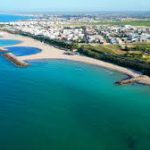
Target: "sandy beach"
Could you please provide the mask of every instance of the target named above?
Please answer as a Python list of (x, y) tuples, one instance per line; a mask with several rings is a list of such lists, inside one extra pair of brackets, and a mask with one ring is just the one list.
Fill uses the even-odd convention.
[[(20, 35), (10, 34), (6, 32), (3, 32), (3, 38), (1, 39), (8, 39), (19, 40), (23, 42), (14, 46), (24, 46), (35, 47), (41, 49), (41, 52), (39, 53), (27, 56), (22, 56), (16, 57), (20, 60), (24, 61), (31, 60), (48, 59), (59, 59), (75, 61), (86, 63), (93, 65), (99, 66), (104, 68), (117, 71), (125, 74), (131, 77), (136, 77), (141, 76), (141, 73), (130, 69), (119, 66), (109, 63), (91, 58), (86, 56), (76, 55), (67, 55), (65, 53), (64, 55), (65, 51), (41, 42), (28, 37), (25, 37)], [(139, 81), (140, 83), (150, 85), (150, 77), (146, 76), (140, 81)]]

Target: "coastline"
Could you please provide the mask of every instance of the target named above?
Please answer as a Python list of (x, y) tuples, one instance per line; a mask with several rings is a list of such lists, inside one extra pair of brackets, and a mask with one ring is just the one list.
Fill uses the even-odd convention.
[[(98, 66), (101, 67), (111, 70), (119, 72), (127, 75), (132, 78), (134, 78), (138, 77), (142, 75), (140, 72), (134, 71), (134, 70), (119, 66), (106, 62), (92, 58), (86, 56), (78, 55), (68, 55), (64, 54), (66, 50), (62, 50), (58, 48), (54, 47), (36, 40), (29, 37), (25, 37), (20, 35), (11, 34), (6, 32), (3, 32), (2, 39), (10, 39), (22, 41), (22, 43), (16, 45), (8, 46), (6, 47), (10, 47), (14, 46), (16, 47), (20, 46), (31, 47), (35, 47), (41, 49), (41, 53), (40, 51), (39, 53), (27, 56), (16, 56), (19, 60), (24, 61), (40, 60), (49, 59), (50, 59), (69, 60), (74, 61), (85, 63)], [(141, 80), (137, 82), (143, 84), (147, 85), (150, 85), (150, 77), (146, 76), (143, 76), (142, 80)]]

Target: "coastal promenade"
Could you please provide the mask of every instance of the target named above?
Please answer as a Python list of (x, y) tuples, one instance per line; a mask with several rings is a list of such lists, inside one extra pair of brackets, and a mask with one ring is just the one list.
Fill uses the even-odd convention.
[[(8, 39), (19, 40), (23, 42), (14, 46), (18, 46), (35, 47), (41, 49), (41, 52), (40, 52), (36, 54), (25, 56), (17, 56), (18, 59), (22, 61), (27, 61), (45, 59), (60, 59), (65, 60), (76, 61), (86, 63), (93, 65), (99, 66), (104, 68), (120, 72), (129, 76), (133, 78), (138, 78), (136, 77), (141, 76), (141, 73), (127, 68), (122, 67), (109, 63), (95, 59), (86, 56), (78, 55), (67, 55), (65, 54), (65, 50), (62, 50), (60, 49), (41, 42), (28, 37), (26, 37), (19, 35), (12, 34), (5, 32), (3, 34), (3, 39)], [(145, 76), (138, 81), (138, 82), (143, 84), (150, 85), (150, 77), (146, 76)]]

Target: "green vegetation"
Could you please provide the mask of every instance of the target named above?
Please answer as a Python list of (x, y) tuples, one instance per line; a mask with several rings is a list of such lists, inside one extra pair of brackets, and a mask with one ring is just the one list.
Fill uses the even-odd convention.
[(146, 21), (142, 20), (134, 21), (130, 20), (132, 21), (122, 21), (121, 23), (122, 25), (126, 25), (127, 23), (127, 25), (138, 26), (148, 26), (149, 28), (150, 24), (150, 20), (144, 20)]
[(125, 20), (123, 21), (119, 20), (115, 20), (117, 21), (101, 21), (94, 24), (99, 25), (125, 25), (140, 26), (146, 26), (150, 27), (150, 20)]
[[(145, 26), (150, 27), (150, 20), (110, 20), (112, 21), (108, 20), (98, 20), (100, 21), (86, 22), (79, 22), (72, 24), (70, 24), (70, 26), (75, 26), (79, 27), (77, 26), (93, 25), (121, 25), (119, 26), (124, 25), (141, 26)], [(64, 26), (68, 26), (69, 25), (64, 25)]]
[(139, 44), (136, 44), (132, 45), (134, 44), (127, 46), (126, 47), (127, 54), (126, 52), (125, 56), (130, 57), (141, 60), (145, 62), (146, 62), (150, 63), (150, 44), (146, 43), (140, 44), (142, 43), (137, 43)]
[(81, 46), (78, 46), (79, 49), (80, 47), (84, 46), (84, 48), (90, 49), (96, 52), (100, 52), (116, 55), (120, 55), (125, 54), (125, 52), (121, 50), (120, 46), (118, 45), (107, 45), (93, 44), (77, 44)]
[(73, 49), (76, 45), (71, 42), (69, 42), (58, 40), (48, 39), (50, 38), (39, 35), (36, 36), (28, 33), (24, 33), (20, 32), (21, 33), (16, 33), (24, 36), (28, 36), (40, 41), (54, 46), (55, 47), (59, 47), (61, 49), (66, 49), (64, 50)]
[(138, 44), (133, 44), (126, 46), (126, 50), (129, 51), (135, 51), (148, 52), (146, 53), (150, 52), (150, 44), (146, 43), (136, 43)]
[[(145, 52), (141, 49), (137, 51), (133, 49), (137, 46), (130, 50), (121, 50), (121, 49), (117, 44), (116, 46), (112, 45), (100, 46), (87, 45), (83, 45), (79, 48), (79, 52), (87, 56), (98, 59), (109, 62), (125, 67), (131, 68), (137, 70), (137, 71), (141, 71), (146, 74), (149, 75), (150, 75), (150, 56), (149, 54), (145, 54)], [(147, 47), (145, 44), (144, 47)]]
[[(100, 21), (86, 22), (76, 22), (72, 24), (70, 24), (70, 26), (75, 27), (79, 27), (84, 26), (91, 25), (95, 26), (93, 25), (117, 25), (121, 26), (124, 25), (139, 26), (143, 26), (150, 27), (150, 20), (98, 20)], [(66, 27), (69, 25), (67, 24), (62, 25), (65, 27)]]

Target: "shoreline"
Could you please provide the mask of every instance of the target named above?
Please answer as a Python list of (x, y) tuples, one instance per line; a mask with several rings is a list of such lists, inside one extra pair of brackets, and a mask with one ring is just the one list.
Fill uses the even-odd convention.
[[(26, 56), (17, 56), (15, 57), (22, 61), (43, 60), (54, 59), (63, 60), (67, 60), (79, 62), (93, 65), (107, 69), (125, 74), (132, 78), (134, 78), (138, 77), (142, 75), (142, 73), (138, 72), (128, 68), (123, 67), (113, 64), (99, 60), (85, 56), (81, 55), (68, 55), (64, 54), (65, 52), (66, 51), (52, 46), (45, 43), (41, 43), (40, 41), (33, 39), (29, 37), (25, 37), (20, 35), (15, 34), (11, 34), (7, 32), (2, 32), (3, 34), (1, 39), (5, 39), (16, 40), (22, 41), (22, 42), (16, 45), (8, 46), (6, 47), (13, 47), (13, 46), (17, 47), (21, 46), (30, 47), (35, 47), (41, 49), (41, 53), (40, 51), (39, 53)], [(137, 82), (143, 84), (150, 85), (150, 77), (147, 76), (143, 76), (143, 79)]]

